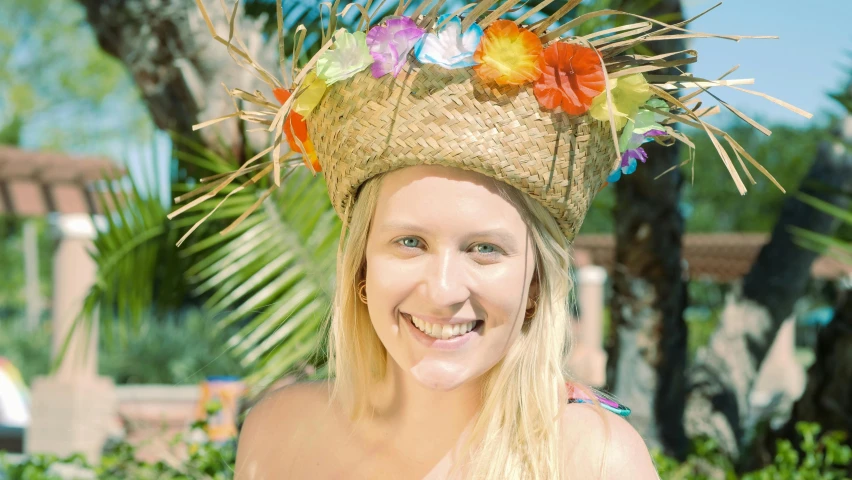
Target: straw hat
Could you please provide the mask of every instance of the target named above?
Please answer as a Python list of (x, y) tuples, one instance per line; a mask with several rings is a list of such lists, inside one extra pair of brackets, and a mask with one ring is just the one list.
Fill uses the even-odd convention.
[[(478, 80), (469, 69), (448, 71), (434, 65), (425, 65), (407, 74), (376, 79), (367, 70), (346, 81), (334, 84), (310, 118), (309, 128), (327, 184), (332, 204), (341, 218), (360, 184), (375, 175), (406, 166), (425, 164), (437, 164), (475, 171), (509, 184), (530, 195), (548, 208), (569, 238), (574, 237), (592, 200), (613, 168), (616, 158), (614, 146), (606, 125), (587, 114), (574, 116), (559, 112), (542, 112), (530, 86), (520, 89), (504, 86), (490, 86)], [(343, 113), (349, 120), (342, 122), (338, 119)]]
[[(367, 8), (353, 3), (338, 13), (339, 0), (332, 5), (329, 25), (323, 33), (321, 50), (301, 68), (292, 67), (293, 84), (287, 85), (253, 61), (231, 29), (227, 37), (217, 35), (201, 0), (197, 2), (214, 38), (225, 45), (240, 66), (249, 69), (270, 86), (269, 92), (228, 89), (229, 95), (254, 107), (195, 126), (199, 128), (234, 117), (263, 125), (272, 135), (271, 145), (234, 172), (205, 187), (205, 193), (172, 213), (173, 217), (213, 197), (242, 174), (253, 173), (250, 184), (271, 173), (277, 187), (286, 168), (306, 168), (324, 175), (332, 205), (344, 221), (360, 185), (375, 175), (412, 165), (439, 164), (479, 172), (527, 193), (550, 211), (569, 240), (574, 239), (596, 193), (605, 185), (631, 173), (648, 159), (641, 145), (649, 140), (668, 145), (678, 140), (692, 147), (690, 139), (673, 128), (675, 122), (697, 127), (710, 134), (741, 195), (747, 190), (727, 152), (715, 137), (729, 144), (751, 183), (743, 158), (780, 186), (731, 136), (703, 120), (720, 109), (703, 107), (696, 97), (713, 87), (749, 84), (754, 80), (708, 80), (685, 73), (662, 76), (660, 70), (676, 69), (697, 61), (694, 49), (648, 56), (630, 52), (638, 44), (675, 35), (679, 38), (764, 38), (693, 33), (682, 28), (688, 21), (674, 25), (623, 12), (615, 12), (638, 21), (578, 37), (568, 35), (587, 21), (613, 11), (587, 13), (574, 18), (567, 16), (581, 1), (570, 0), (551, 15), (527, 26), (537, 7), (513, 20), (503, 18), (520, 1), (481, 0), (458, 11), (439, 16), (444, 1), (400, 1), (396, 10), (382, 18), (371, 18)], [(336, 28), (338, 19), (354, 8), (359, 10), (362, 18), (354, 32)], [(292, 58), (298, 58), (307, 30), (299, 26)], [(722, 101), (725, 107), (766, 134), (769, 130)], [(810, 118), (808, 113), (761, 93), (748, 91)], [(202, 222), (203, 218), (182, 238), (181, 242)], [(680, 90), (694, 90), (677, 98)]]

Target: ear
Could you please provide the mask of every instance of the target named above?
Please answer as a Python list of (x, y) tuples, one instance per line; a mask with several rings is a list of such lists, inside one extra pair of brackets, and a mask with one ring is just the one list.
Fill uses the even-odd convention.
[(540, 294), (540, 287), (537, 273), (535, 276), (534, 274), (529, 287), (527, 306), (526, 307), (528, 311), (536, 306), (536, 302)]

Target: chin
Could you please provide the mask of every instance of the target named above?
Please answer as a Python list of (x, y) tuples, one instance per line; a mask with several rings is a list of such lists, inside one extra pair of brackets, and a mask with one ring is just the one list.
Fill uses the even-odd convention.
[(455, 389), (479, 378), (481, 376), (470, 371), (468, 366), (450, 363), (445, 361), (437, 361), (424, 359), (410, 369), (410, 372), (417, 381), (425, 387), (431, 389), (441, 391), (451, 391)]

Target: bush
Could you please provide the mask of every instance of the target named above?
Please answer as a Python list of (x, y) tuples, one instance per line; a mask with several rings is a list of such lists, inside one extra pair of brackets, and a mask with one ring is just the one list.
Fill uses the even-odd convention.
[(139, 334), (127, 340), (126, 346), (119, 348), (103, 345), (100, 361), (100, 373), (112, 377), (117, 384), (195, 384), (210, 375), (243, 376), (246, 372), (226, 345), (226, 338), (213, 327), (213, 321), (197, 310), (186, 314), (157, 320), (152, 319), (143, 323)]
[(26, 384), (30, 385), (35, 376), (44, 375), (49, 371), (51, 346), (51, 322), (43, 322), (33, 331), (26, 329), (24, 318), (0, 319), (0, 356), (5, 357), (19, 370)]
[[(162, 319), (150, 319), (141, 326), (139, 334), (128, 339), (123, 347), (111, 346), (103, 334), (100, 339), (99, 373), (112, 378), (118, 384), (196, 384), (209, 375), (243, 376), (247, 373), (226, 345), (225, 335), (217, 333), (212, 326), (212, 321), (199, 311), (192, 311), (181, 316), (176, 315)], [(43, 322), (32, 332), (26, 329), (22, 319), (0, 320), (0, 356), (6, 357), (20, 370), (26, 384), (31, 385), (34, 377), (49, 374), (52, 333), (50, 322)]]
[[(92, 467), (81, 455), (73, 455), (63, 458), (52, 455), (41, 454), (28, 456), (23, 462), (12, 463), (0, 451), (0, 480), (62, 480), (69, 477), (59, 472), (63, 470), (72, 470), (82, 479), (90, 478), (101, 480), (221, 480), (232, 479), (236, 456), (236, 440), (220, 443), (209, 442), (206, 436), (207, 419), (194, 423), (189, 436), (177, 435), (172, 441), (172, 447), (182, 444), (187, 446), (188, 457), (178, 465), (171, 465), (164, 462), (148, 463), (138, 460), (133, 446), (125, 442), (119, 442), (105, 450), (99, 464)], [(208, 408), (208, 419), (217, 412), (216, 408)]]
[[(788, 440), (778, 440), (777, 445), (777, 453), (772, 464), (760, 470), (744, 474), (741, 480), (847, 480), (849, 467), (852, 460), (852, 447), (843, 443), (847, 437), (846, 432), (834, 431), (820, 435), (821, 427), (814, 423), (798, 422), (796, 428), (802, 438), (798, 451)], [(712, 440), (695, 441), (693, 452), (683, 464), (663, 455), (658, 451), (653, 451), (652, 455), (662, 479), (670, 480), (708, 480), (720, 478), (731, 479), (739, 478), (732, 463), (721, 452)]]

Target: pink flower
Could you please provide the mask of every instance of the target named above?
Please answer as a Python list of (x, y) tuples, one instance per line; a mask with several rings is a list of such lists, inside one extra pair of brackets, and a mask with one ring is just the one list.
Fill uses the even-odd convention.
[(375, 61), (371, 66), (373, 77), (378, 78), (392, 72), (394, 77), (398, 75), (405, 63), (409, 53), (425, 33), (423, 29), (419, 28), (411, 18), (405, 17), (390, 17), (385, 21), (384, 25), (376, 26), (369, 31), (366, 40), (371, 55)]

